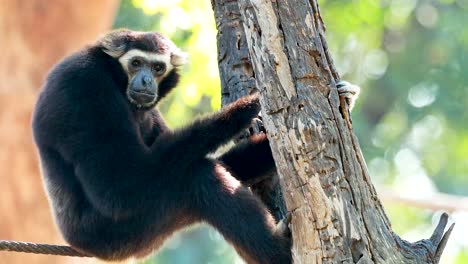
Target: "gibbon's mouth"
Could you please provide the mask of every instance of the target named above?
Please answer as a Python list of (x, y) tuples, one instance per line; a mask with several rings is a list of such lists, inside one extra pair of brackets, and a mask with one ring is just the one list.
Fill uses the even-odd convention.
[(135, 91), (131, 90), (133, 91), (129, 91), (129, 97), (138, 104), (145, 104), (152, 103), (156, 98), (156, 94), (148, 91)]

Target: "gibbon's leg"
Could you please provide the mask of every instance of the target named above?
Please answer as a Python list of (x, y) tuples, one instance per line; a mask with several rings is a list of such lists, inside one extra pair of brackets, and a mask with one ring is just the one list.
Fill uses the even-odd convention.
[(243, 186), (220, 164), (205, 161), (207, 162), (199, 164), (200, 173), (210, 173), (212, 177), (200, 177), (198, 197), (196, 207), (201, 219), (217, 229), (224, 237), (227, 241), (231, 243), (242, 258), (249, 264), (291, 264), (290, 239), (285, 236), (282, 228), (277, 229), (275, 220), (258, 198), (253, 195), (248, 188)]
[(227, 167), (237, 179), (245, 183), (250, 183), (271, 172), (275, 169), (275, 165), (268, 139), (265, 133), (261, 133), (252, 136), (240, 142), (235, 146), (219, 157), (218, 160), (227, 166)]

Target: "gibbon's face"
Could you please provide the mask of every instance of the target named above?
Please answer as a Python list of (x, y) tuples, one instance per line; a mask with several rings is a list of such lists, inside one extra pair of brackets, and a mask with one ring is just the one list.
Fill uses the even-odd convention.
[(102, 38), (101, 44), (105, 53), (118, 60), (128, 78), (128, 82), (125, 94), (130, 104), (139, 109), (145, 110), (154, 107), (162, 93), (159, 93), (160, 85), (167, 76), (176, 68), (186, 63), (187, 59), (187, 55), (174, 45), (174, 43), (165, 37), (157, 33), (149, 32), (137, 32), (125, 30), (120, 30), (111, 32)]
[(160, 54), (152, 52), (147, 52), (136, 49), (134, 49), (125, 53), (119, 60), (128, 77), (128, 84), (126, 92), (126, 96), (130, 103), (134, 105), (138, 108), (146, 108), (154, 106), (158, 97), (158, 86), (170, 71), (174, 69), (174, 66), (171, 62), (171, 55), (166, 53)]

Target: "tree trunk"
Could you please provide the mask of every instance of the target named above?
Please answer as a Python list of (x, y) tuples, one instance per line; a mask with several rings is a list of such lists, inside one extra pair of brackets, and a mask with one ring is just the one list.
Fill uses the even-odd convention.
[[(222, 106), (228, 104), (250, 93), (256, 86), (256, 81), (250, 59), (249, 51), (245, 37), (244, 29), (240, 19), (239, 7), (237, 1), (222, 1), (212, 2), (218, 31), (217, 44), (218, 42), (218, 57), (221, 80)], [(258, 182), (251, 183), (251, 188), (266, 204), (277, 220), (284, 218), (287, 212), (279, 185), (278, 176), (276, 173)]]
[[(0, 50), (2, 50), (2, 61), (0, 65), (0, 189), (1, 196), (0, 205), (0, 239), (5, 239), (54, 243), (59, 243), (59, 235), (54, 226), (43, 188), (32, 138), (30, 124), (31, 114), (36, 97), (45, 76), (53, 64), (65, 55), (96, 39), (99, 34), (111, 27), (118, 4), (116, 0), (95, 1), (35, 0), (30, 1), (0, 0)], [(1, 263), (62, 263), (69, 262), (70, 258), (44, 256), (28, 254), (1, 253)]]
[(371, 181), (356, 138), (353, 134), (345, 102), (338, 97), (335, 83), (339, 79), (328, 51), (324, 36), (324, 27), (316, 0), (237, 0), (212, 0), (219, 32), (218, 37), (219, 59), (224, 104), (246, 94), (253, 88), (260, 90), (263, 121), (266, 128), (277, 167), (281, 189), (287, 209), (292, 215), (291, 229), (294, 243), (292, 250), (296, 264), (333, 263), (437, 263), (453, 226), (443, 235), (448, 217), (444, 214), (432, 237), (415, 243), (404, 241), (392, 232), (390, 224)]

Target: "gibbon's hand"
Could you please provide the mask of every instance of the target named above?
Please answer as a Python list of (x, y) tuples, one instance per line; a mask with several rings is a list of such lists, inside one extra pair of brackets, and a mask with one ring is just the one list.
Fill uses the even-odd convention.
[(344, 97), (349, 106), (349, 110), (352, 110), (358, 97), (360, 93), (360, 87), (356, 85), (350, 83), (346, 81), (338, 81), (337, 86), (338, 92), (340, 97)]

